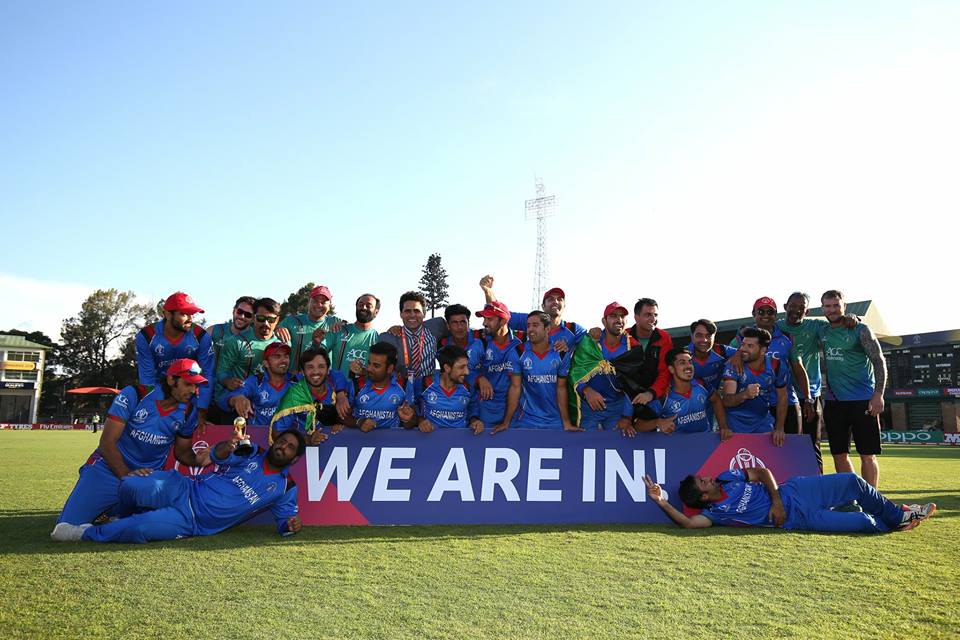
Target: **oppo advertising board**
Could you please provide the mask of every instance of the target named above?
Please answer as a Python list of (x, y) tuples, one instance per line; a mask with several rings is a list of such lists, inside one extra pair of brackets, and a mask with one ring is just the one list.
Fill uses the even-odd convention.
[[(426, 434), (396, 430), (362, 433), (351, 429), (332, 436), (320, 446), (310, 447), (291, 470), (299, 489), (300, 516), (307, 525), (525, 524), (661, 523), (670, 521), (647, 497), (642, 477), (647, 473), (668, 490), (671, 502), (679, 507), (678, 486), (686, 474), (715, 475), (730, 468), (769, 467), (779, 481), (793, 476), (819, 473), (808, 436), (787, 436), (784, 447), (774, 447), (769, 435), (737, 435), (722, 444), (716, 434), (641, 434), (631, 440), (610, 432), (567, 433), (558, 431), (512, 429), (491, 437), (488, 432), (476, 437), (469, 430), (449, 429)], [(212, 445), (231, 436), (233, 427), (209, 425), (202, 436), (195, 436), (195, 446)], [(187, 475), (215, 472), (215, 464), (202, 469), (183, 467), (170, 458), (169, 466)], [(248, 427), (254, 442), (266, 444), (266, 427)]]

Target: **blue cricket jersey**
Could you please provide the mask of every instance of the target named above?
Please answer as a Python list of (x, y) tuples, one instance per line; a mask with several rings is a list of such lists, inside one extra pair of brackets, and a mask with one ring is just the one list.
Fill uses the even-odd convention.
[(522, 347), (522, 342), (512, 335), (508, 334), (506, 341), (501, 344), (491, 338), (486, 341), (486, 346), (481, 362), (481, 373), (490, 383), (493, 389), (493, 396), (488, 400), (478, 400), (479, 415), (484, 422), (489, 424), (501, 422), (504, 416), (507, 396), (510, 385), (511, 374), (516, 372), (513, 367), (513, 361), (510, 354), (515, 354), (517, 349)]
[(297, 377), (288, 372), (284, 377), (284, 381), (276, 388), (270, 381), (269, 374), (248, 376), (240, 387), (233, 391), (229, 391), (219, 404), (224, 411), (230, 411), (228, 402), (230, 398), (241, 395), (250, 400), (254, 413), (250, 425), (269, 425), (279, 403), (289, 387), (296, 383)]
[(518, 409), (512, 421), (512, 426), (523, 428), (554, 429), (562, 429), (563, 425), (557, 399), (557, 384), (564, 384), (569, 371), (570, 362), (569, 351), (562, 355), (552, 348), (541, 354), (535, 351), (531, 343), (527, 342), (523, 346), (522, 353), (512, 352), (512, 365), (516, 371), (520, 371), (523, 392)]
[(369, 381), (362, 384), (356, 394), (353, 406), (353, 415), (356, 420), (373, 419), (376, 423), (376, 429), (391, 428), (397, 428), (401, 426), (401, 421), (397, 413), (400, 406), (405, 402), (411, 406), (415, 407), (414, 386), (407, 381), (405, 385), (401, 385), (392, 375), (390, 380), (386, 387), (378, 389)]
[[(141, 385), (156, 385), (165, 377), (167, 369), (174, 360), (188, 358), (196, 361), (200, 366), (203, 375), (208, 381), (213, 379), (215, 368), (214, 347), (211, 335), (196, 324), (175, 342), (168, 340), (163, 333), (165, 320), (144, 327), (136, 334), (135, 343), (138, 379)], [(213, 392), (212, 384), (208, 382), (199, 386), (198, 408), (205, 409), (209, 407)]]
[[(793, 338), (775, 325), (771, 334), (771, 340), (767, 348), (767, 353), (771, 354), (780, 360), (786, 370), (788, 404), (799, 404), (799, 399), (793, 385), (793, 377), (790, 362), (798, 360), (798, 355), (793, 348)], [(768, 406), (775, 407), (777, 398), (776, 392), (772, 390), (767, 396)], [(736, 336), (731, 344), (735, 346), (739, 344), (739, 340)]]
[[(465, 349), (468, 359), (468, 374), (465, 382), (473, 389), (476, 380), (482, 371), (485, 350), (484, 346), (486, 341), (482, 336), (482, 331), (470, 330), (467, 335), (467, 345)], [(452, 336), (447, 336), (442, 338), (438, 342), (438, 351), (444, 347), (450, 345), (455, 344)], [(438, 368), (434, 376), (435, 379), (439, 379), (440, 372)]]
[[(563, 322), (560, 326), (549, 329), (548, 333), (549, 341), (552, 346), (556, 340), (561, 339), (565, 340), (568, 347), (571, 352), (587, 332), (584, 327), (574, 322)], [(511, 330), (525, 332), (527, 320), (529, 313), (516, 312), (511, 314), (508, 326)]]
[(725, 365), (722, 380), (735, 380), (737, 384), (737, 393), (745, 389), (748, 384), (760, 384), (760, 394), (755, 398), (746, 401), (735, 407), (726, 407), (726, 420), (731, 431), (739, 433), (758, 433), (772, 431), (775, 421), (769, 410), (769, 397), (771, 393), (775, 396), (777, 388), (787, 387), (787, 374), (789, 367), (771, 354), (767, 353), (764, 360), (764, 367), (759, 370), (754, 370), (745, 362), (742, 374), (738, 375), (732, 364)]
[(477, 415), (475, 395), (466, 384), (457, 385), (454, 389), (448, 390), (443, 388), (438, 377), (437, 381), (424, 380), (430, 384), (420, 394), (418, 400), (418, 415), (430, 421), (437, 428), (464, 428), (468, 426), (469, 420)]
[[(126, 423), (116, 446), (130, 470), (142, 468), (161, 469), (166, 461), (171, 448), (177, 437), (191, 438), (197, 424), (197, 407), (191, 406), (189, 414), (185, 415), (187, 405), (181, 403), (166, 413), (162, 412), (158, 404), (163, 398), (161, 387), (142, 387), (139, 395), (136, 386), (127, 386), (117, 395), (107, 413), (109, 418)], [(86, 463), (91, 464), (102, 458), (101, 452), (97, 448)]]
[(696, 352), (692, 341), (686, 348), (692, 355), (692, 361), (694, 368), (694, 377), (701, 382), (710, 394), (717, 390), (720, 384), (723, 370), (728, 359), (737, 352), (736, 348), (725, 345), (715, 344), (706, 357), (701, 359), (700, 354)]
[(712, 394), (702, 385), (694, 379), (691, 384), (691, 389), (687, 396), (675, 390), (672, 384), (666, 397), (656, 399), (646, 406), (659, 417), (668, 418), (676, 416), (674, 421), (677, 433), (708, 432), (712, 430), (712, 415), (710, 411), (711, 404), (709, 399)]
[(289, 467), (279, 471), (268, 470), (265, 464), (267, 450), (254, 445), (254, 452), (246, 457), (232, 454), (222, 461), (211, 450), (211, 458), (219, 467), (215, 473), (196, 476), (191, 485), (190, 501), (195, 520), (195, 535), (212, 535), (238, 524), (258, 512), (269, 508), (276, 522), (278, 531), (282, 534), (287, 532), (287, 519), (298, 514), (296, 486), (289, 476)]
[(749, 526), (772, 527), (773, 525), (768, 516), (772, 504), (770, 495), (760, 482), (748, 482), (746, 473), (740, 468), (718, 474), (717, 479), (723, 486), (724, 497), (719, 501), (702, 510), (701, 514), (710, 519), (714, 524), (732, 526)]
[[(576, 386), (576, 392), (581, 396), (581, 426), (592, 428), (595, 420), (609, 417), (613, 420), (613, 416), (622, 417), (630, 417), (634, 414), (631, 399), (616, 385), (616, 374), (599, 374), (592, 376), (587, 382), (579, 382)], [(635, 339), (625, 333), (621, 338), (616, 348), (610, 349), (606, 342), (606, 331), (603, 331), (598, 343), (604, 360), (610, 361), (622, 355), (635, 346)], [(593, 412), (583, 395), (586, 388), (590, 388), (599, 393), (606, 403), (606, 410), (599, 412)]]

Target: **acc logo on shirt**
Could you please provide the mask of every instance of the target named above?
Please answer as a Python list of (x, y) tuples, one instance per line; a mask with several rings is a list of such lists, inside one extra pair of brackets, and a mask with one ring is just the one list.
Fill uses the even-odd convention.
[(115, 402), (118, 407), (128, 407), (129, 402), (127, 396), (123, 394), (119, 394), (116, 398)]
[(729, 470), (753, 468), (766, 468), (762, 460), (753, 455), (747, 448), (740, 448), (734, 457), (730, 461)]
[(132, 421), (134, 422), (141, 423), (146, 419), (148, 415), (148, 411), (145, 409), (141, 409), (136, 412)]

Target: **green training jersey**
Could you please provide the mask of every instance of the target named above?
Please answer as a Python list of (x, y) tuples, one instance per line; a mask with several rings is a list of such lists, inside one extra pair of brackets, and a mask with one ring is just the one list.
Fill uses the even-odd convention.
[(823, 346), (828, 388), (835, 398), (842, 401), (868, 400), (872, 397), (875, 387), (874, 369), (861, 342), (863, 332), (871, 332), (865, 324), (859, 324), (851, 329), (842, 326), (834, 328), (828, 324), (819, 330), (819, 339)]
[(275, 335), (268, 339), (264, 340), (254, 337), (247, 338), (242, 336), (233, 336), (225, 341), (216, 368), (216, 374), (217, 386), (215, 390), (215, 397), (218, 402), (226, 393), (226, 389), (223, 385), (223, 381), (233, 377), (245, 380), (248, 376), (263, 373), (263, 353), (268, 344), (281, 341)]
[(315, 321), (306, 313), (290, 315), (284, 318), (277, 327), (284, 327), (290, 332), (292, 349), (290, 371), (299, 372), (299, 356), (312, 345), (313, 332), (320, 327), (329, 333), (333, 325), (339, 322), (343, 322), (340, 318), (328, 314), (319, 320)]
[(345, 326), (338, 332), (328, 333), (322, 341), (322, 346), (329, 352), (331, 363), (331, 368), (337, 369), (349, 378), (349, 370), (350, 362), (354, 360), (360, 360), (364, 365), (368, 364), (370, 347), (379, 341), (379, 333), (373, 329), (362, 329), (352, 323)]
[(779, 320), (776, 325), (782, 332), (790, 336), (793, 340), (793, 351), (800, 359), (807, 373), (811, 399), (821, 396), (822, 379), (821, 372), (821, 356), (819, 334), (822, 328), (830, 323), (822, 318), (804, 318), (798, 325), (790, 325), (784, 320)]

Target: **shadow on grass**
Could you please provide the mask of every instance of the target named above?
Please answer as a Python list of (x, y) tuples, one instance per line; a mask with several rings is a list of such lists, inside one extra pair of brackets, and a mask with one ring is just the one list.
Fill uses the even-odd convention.
[[(2, 510), (0, 514), (0, 555), (54, 555), (84, 553), (150, 553), (159, 549), (180, 549), (196, 551), (283, 547), (303, 547), (316, 545), (383, 544), (401, 544), (409, 542), (434, 541), (451, 542), (498, 538), (512, 538), (533, 534), (566, 534), (571, 535), (601, 533), (673, 537), (742, 536), (759, 536), (782, 535), (766, 528), (716, 527), (694, 530), (685, 530), (667, 524), (626, 525), (451, 525), (305, 527), (296, 537), (280, 538), (270, 525), (241, 525), (219, 535), (141, 545), (78, 543), (55, 543), (48, 537), (59, 512), (50, 511)], [(806, 534), (859, 537), (865, 534), (794, 532)], [(960, 511), (946, 512), (941, 509), (935, 517), (956, 517)]]

